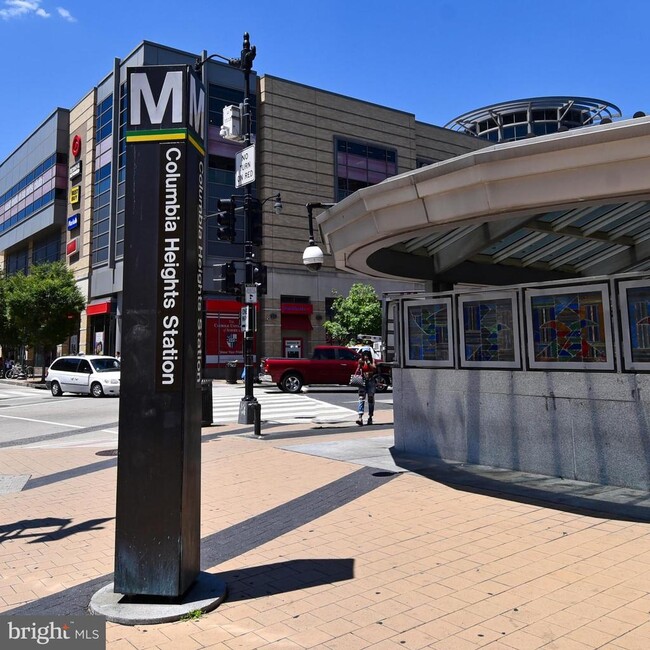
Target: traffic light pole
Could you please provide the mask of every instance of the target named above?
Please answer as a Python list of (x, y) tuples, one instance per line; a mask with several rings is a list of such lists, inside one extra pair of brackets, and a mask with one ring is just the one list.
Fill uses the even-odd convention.
[[(240, 403), (239, 424), (254, 424), (254, 432), (256, 436), (261, 435), (261, 407), (254, 395), (254, 374), (253, 347), (256, 325), (256, 318), (251, 318), (244, 334), (245, 393)], [(256, 48), (250, 46), (249, 34), (245, 32), (240, 61), (240, 66), (244, 73), (245, 90), (244, 95), (244, 109), (242, 117), (245, 121), (245, 147), (251, 146), (252, 126), (250, 100), (250, 77), (253, 61), (256, 55)], [(254, 263), (252, 233), (252, 189), (250, 183), (246, 185), (244, 200), (245, 271), (245, 285), (251, 287), (254, 283)], [(256, 309), (253, 304), (249, 309)]]

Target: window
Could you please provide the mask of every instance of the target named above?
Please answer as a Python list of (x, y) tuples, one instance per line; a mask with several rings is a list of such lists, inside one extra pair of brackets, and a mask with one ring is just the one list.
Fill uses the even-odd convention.
[(335, 162), (337, 181), (337, 200), (341, 200), (361, 188), (376, 184), (397, 173), (397, 155), (395, 150), (375, 145), (356, 142), (336, 137), (335, 143), (336, 155)]
[(97, 144), (112, 134), (113, 108), (113, 96), (110, 95), (97, 106), (96, 137), (96, 144)]
[(344, 349), (346, 350), (338, 350), (338, 358), (342, 360), (351, 361), (355, 361), (359, 358), (357, 352), (350, 349), (351, 350)]
[(51, 369), (52, 370), (67, 372), (76, 372), (79, 363), (79, 359), (75, 357), (69, 358), (61, 358), (56, 361), (52, 364)]
[(58, 232), (50, 236), (37, 241), (34, 243), (32, 251), (32, 264), (37, 264), (58, 261), (61, 257), (61, 236)]
[(82, 373), (91, 374), (92, 370), (90, 364), (87, 359), (82, 359), (79, 363), (79, 365), (77, 371)]
[(6, 272), (8, 276), (13, 274), (23, 272), (21, 273), (27, 274), (28, 268), (28, 248), (23, 249), (7, 254), (5, 260)]
[[(67, 155), (63, 153), (55, 153), (39, 164), (17, 183), (0, 196), (0, 232), (7, 230), (49, 204), (56, 199), (66, 200), (66, 188), (45, 189), (44, 184), (54, 188), (54, 183), (61, 184), (59, 177), (62, 169), (67, 169)], [(11, 211), (17, 206), (19, 199), (26, 206), (10, 215)], [(59, 169), (51, 170), (56, 165), (60, 165)], [(66, 176), (62, 179), (67, 185)], [(46, 173), (46, 177), (42, 178)]]
[(125, 212), (126, 144), (127, 95), (126, 92), (126, 84), (122, 84), (120, 88), (119, 140), (118, 145), (118, 174), (117, 197), (117, 206), (115, 222), (115, 259), (122, 259), (124, 254), (124, 234)]
[(94, 199), (92, 245), (92, 262), (93, 266), (105, 264), (109, 258), (109, 244), (110, 206), (111, 171), (111, 163), (109, 163), (95, 171), (94, 186)]

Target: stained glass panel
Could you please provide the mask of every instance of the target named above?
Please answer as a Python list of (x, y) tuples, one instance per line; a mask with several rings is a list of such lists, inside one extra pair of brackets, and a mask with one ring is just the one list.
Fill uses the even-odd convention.
[(650, 287), (641, 287), (629, 288), (627, 291), (627, 309), (631, 354), (632, 361), (636, 363), (645, 363), (650, 362)]
[(454, 349), (452, 319), (452, 300), (448, 297), (440, 297), (435, 300), (424, 302), (405, 302), (406, 332), (406, 363), (415, 366), (440, 367), (452, 367), (454, 363)]
[(611, 312), (609, 297), (609, 284), (603, 283), (590, 285), (558, 287), (554, 289), (526, 289), (526, 310), (528, 333), (528, 361), (531, 368), (552, 369), (574, 369), (599, 371), (616, 369)]
[(608, 354), (602, 291), (582, 291), (531, 296), (530, 311), (532, 319), (533, 357), (535, 362), (568, 363), (607, 363), (609, 358)]
[(450, 337), (450, 312), (451, 300), (447, 301), (407, 307), (408, 316), (407, 329), (408, 361), (451, 361)]
[(505, 362), (514, 363), (517, 359), (516, 351), (517, 339), (514, 326), (513, 300), (509, 298), (494, 299), (466, 300), (462, 303), (464, 354), (464, 360), (468, 362)]

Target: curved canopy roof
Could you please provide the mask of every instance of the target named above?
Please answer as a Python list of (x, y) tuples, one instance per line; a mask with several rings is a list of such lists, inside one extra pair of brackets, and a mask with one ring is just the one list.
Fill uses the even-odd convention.
[(501, 284), (598, 275), (616, 272), (650, 269), (650, 118), (642, 117), (489, 147), (387, 179), (381, 183), (358, 191), (316, 217), (323, 239), (338, 268), (371, 276), (451, 282), (478, 282), (484, 284)]

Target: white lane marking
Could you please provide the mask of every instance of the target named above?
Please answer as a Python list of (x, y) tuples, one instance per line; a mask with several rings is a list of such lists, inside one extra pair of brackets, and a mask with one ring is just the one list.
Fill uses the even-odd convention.
[[(55, 426), (71, 429), (85, 429), (89, 427), (86, 425), (78, 425), (63, 423), (35, 419), (33, 418), (26, 418), (17, 416), (5, 415), (0, 413), (0, 418), (10, 419)], [(96, 432), (101, 432), (113, 434), (118, 432), (114, 429), (97, 429)]]
[(68, 424), (49, 421), (42, 420), (38, 420), (33, 418), (26, 418), (17, 416), (5, 415), (0, 412), (0, 418), (10, 419), (50, 425), (69, 428), (79, 429), (86, 428), (86, 427), (79, 425)]

